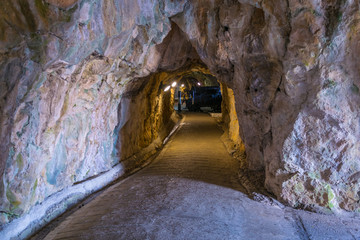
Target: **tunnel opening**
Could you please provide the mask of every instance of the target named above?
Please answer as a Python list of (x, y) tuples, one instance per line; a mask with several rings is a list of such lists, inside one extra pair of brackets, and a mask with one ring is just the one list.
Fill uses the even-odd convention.
[(220, 85), (216, 78), (210, 74), (205, 74), (197, 72), (192, 72), (191, 74), (187, 74), (180, 77), (178, 82), (176, 81), (173, 82), (175, 94), (174, 95), (174, 110), (180, 113), (183, 111), (188, 112), (204, 112), (221, 113), (221, 107), (222, 97), (221, 92)]
[[(132, 84), (128, 85), (120, 103), (118, 116), (120, 121), (118, 126), (119, 136), (117, 143), (118, 157), (128, 171), (142, 166), (148, 159), (162, 148), (164, 140), (179, 121), (188, 113), (203, 113), (211, 116), (221, 128), (222, 132), (219, 136), (228, 153), (237, 161), (237, 177), (243, 186), (242, 191), (251, 196), (256, 192), (266, 195), (272, 195), (264, 188), (265, 174), (263, 170), (249, 170), (245, 146), (240, 136), (241, 127), (239, 123), (234, 94), (233, 90), (214, 76), (203, 62), (197, 59), (185, 62), (179, 69), (168, 71), (160, 71), (143, 78), (134, 79)], [(179, 111), (179, 97), (182, 98), (181, 111)], [(206, 141), (206, 138), (198, 140)], [(215, 183), (210, 179), (206, 180)]]
[[(172, 23), (171, 30), (160, 44), (153, 46), (151, 57), (139, 71), (130, 63), (140, 61), (141, 56), (134, 54), (113, 60), (111, 53), (94, 52), (75, 67), (63, 62), (57, 63), (39, 79), (40, 96), (37, 103), (41, 112), (29, 112), (34, 115), (39, 114), (40, 118), (30, 117), (27, 124), (27, 111), (35, 111), (25, 104), (18, 111), (16, 122), (24, 123), (24, 129), (28, 126), (39, 126), (42, 132), (37, 136), (37, 143), (50, 151), (43, 153), (41, 149), (18, 149), (11, 154), (16, 164), (11, 174), (28, 178), (29, 186), (18, 191), (18, 186), (11, 186), (12, 175), (5, 176), (7, 196), (6, 205), (7, 211), (21, 215), (39, 202), (46, 201), (65, 188), (63, 199), (71, 199), (66, 192), (68, 186), (79, 186), (88, 182), (94, 182), (92, 188), (99, 189), (106, 184), (98, 180), (104, 174), (115, 172), (112, 176), (121, 176), (141, 167), (162, 148), (163, 142), (180, 118), (176, 108), (179, 104), (176, 100), (175, 87), (165, 90), (175, 82), (179, 88), (183, 85), (189, 91), (185, 94), (191, 95), (191, 102), (183, 108), (191, 112), (203, 112), (222, 113), (213, 116), (223, 129), (221, 139), (227, 150), (239, 162), (233, 169), (246, 169), (248, 165), (245, 150), (245, 146), (240, 137), (241, 129), (238, 119), (234, 93), (225, 80), (215, 77), (221, 75), (225, 78), (230, 78), (231, 72), (212, 72), (203, 61), (188, 38), (176, 24)], [(18, 169), (17, 166), (28, 162), (31, 154), (49, 159), (44, 165), (40, 177)], [(137, 28), (137, 35), (131, 44), (134, 51), (143, 44), (147, 34)], [(19, 142), (23, 139), (22, 134), (16, 134), (15, 141)], [(4, 221), (13, 220), (14, 214)], [(24, 131), (25, 136), (32, 133)], [(212, 178), (205, 181), (213, 182)], [(40, 171), (36, 168), (33, 172)], [(90, 190), (83, 195), (89, 194)]]
[(161, 143), (181, 117), (179, 114), (189, 112), (206, 112), (221, 113), (222, 97), (221, 88), (219, 83), (206, 66), (201, 61), (195, 60), (186, 63), (178, 69), (173, 71), (163, 71), (152, 74), (146, 77), (133, 80), (133, 84), (129, 84), (123, 96), (119, 106), (119, 123), (117, 128), (119, 132), (119, 137), (117, 141), (118, 156), (121, 161), (126, 159), (152, 145), (157, 149)]
[[(185, 155), (188, 150), (194, 154), (190, 158), (194, 159), (194, 163), (189, 162), (188, 170), (194, 175), (181, 174), (182, 177), (205, 181), (215, 184), (225, 184), (219, 180), (217, 174), (209, 173), (202, 173), (205, 177), (194, 173), (191, 164), (196, 168), (197, 157), (203, 159), (201, 151), (211, 145), (215, 134), (218, 141), (214, 149), (226, 147), (226, 154), (234, 158), (236, 163), (226, 177), (226, 172), (221, 173), (224, 179), (234, 175), (234, 169), (247, 169), (245, 147), (239, 135), (239, 125), (235, 105), (235, 100), (233, 92), (226, 84), (220, 82), (200, 60), (187, 62), (178, 69), (171, 71), (161, 71), (146, 77), (132, 80), (134, 84), (130, 84), (122, 98), (119, 108), (119, 116), (120, 122), (118, 126), (119, 136), (117, 144), (120, 162), (130, 171), (143, 165), (145, 161), (163, 147), (164, 140), (178, 123), (185, 119), (189, 120), (186, 124), (195, 124), (194, 135), (183, 139), (185, 145), (191, 142), (197, 142), (182, 152), (177, 152), (178, 156)], [(213, 165), (220, 169), (223, 167), (220, 158), (217, 164)], [(181, 109), (178, 105), (183, 102)], [(231, 187), (230, 183), (225, 186)], [(183, 148), (180, 143), (179, 148)]]
[(236, 99), (231, 82), (226, 81), (234, 73), (226, 71), (213, 73), (201, 59), (199, 55), (187, 37), (176, 24), (172, 22), (172, 29), (160, 45), (156, 47), (161, 57), (159, 66), (155, 72), (145, 77), (132, 79), (127, 85), (121, 100), (118, 113), (119, 122), (118, 126), (119, 136), (116, 143), (117, 157), (124, 166), (128, 169), (136, 168), (144, 164), (144, 160), (148, 158), (162, 148), (162, 143), (183, 115), (192, 112), (203, 112), (211, 115), (222, 129), (221, 140), (230, 155), (238, 161), (238, 179), (244, 186), (243, 191), (250, 196), (257, 192), (267, 196), (274, 196), (265, 189), (265, 169), (260, 166), (249, 168), (249, 161), (244, 143), (241, 137), (242, 127), (239, 123), (237, 109)]

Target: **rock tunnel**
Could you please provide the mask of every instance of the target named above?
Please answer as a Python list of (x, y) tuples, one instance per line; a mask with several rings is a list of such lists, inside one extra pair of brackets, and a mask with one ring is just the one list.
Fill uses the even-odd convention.
[(186, 77), (211, 79), (221, 85), (222, 99), (221, 109), (225, 143), (229, 149), (247, 155), (240, 158), (239, 171), (264, 173), (263, 187), (270, 194), (288, 206), (338, 214), (360, 212), (360, 146), (359, 41), (359, 4), (355, 1), (271, 1), (240, 0), (194, 1), (149, 0), (137, 1), (118, 0), (110, 1), (67, 0), (3, 1), (0, 13), (1, 43), (0, 82), (0, 222), (5, 227), (16, 220), (31, 216), (43, 206), (53, 209), (33, 219), (53, 218), (91, 194), (132, 170), (138, 168), (160, 149), (164, 140), (180, 119), (174, 110), (173, 93), (164, 91), (164, 87)]

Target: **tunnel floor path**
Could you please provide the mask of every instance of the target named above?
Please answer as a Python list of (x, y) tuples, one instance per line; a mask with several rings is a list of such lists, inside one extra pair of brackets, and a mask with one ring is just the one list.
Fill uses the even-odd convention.
[[(348, 223), (348, 228), (343, 221), (339, 232), (339, 223), (324, 216), (295, 210), (277, 205), (254, 201), (250, 199), (243, 193), (244, 189), (237, 179), (238, 162), (229, 155), (220, 139), (222, 131), (216, 124), (215, 120), (206, 114), (198, 113), (187, 113), (181, 126), (152, 164), (121, 182), (110, 187), (92, 201), (68, 217), (57, 227), (48, 234), (45, 239), (207, 239), (344, 239), (340, 237), (348, 236), (350, 240), (358, 233), (351, 227), (353, 223)], [(337, 228), (335, 236), (332, 226)]]

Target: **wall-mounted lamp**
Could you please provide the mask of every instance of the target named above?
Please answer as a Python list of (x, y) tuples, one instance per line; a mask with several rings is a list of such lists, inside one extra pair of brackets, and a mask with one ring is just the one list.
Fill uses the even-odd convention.
[(199, 86), (202, 84), (199, 82), (196, 84)]
[(184, 87), (186, 85), (182, 84), (181, 83), (181, 87)]
[(166, 93), (170, 88), (170, 86), (167, 86), (164, 90)]
[(177, 82), (173, 82), (171, 86), (174, 87), (177, 85)]

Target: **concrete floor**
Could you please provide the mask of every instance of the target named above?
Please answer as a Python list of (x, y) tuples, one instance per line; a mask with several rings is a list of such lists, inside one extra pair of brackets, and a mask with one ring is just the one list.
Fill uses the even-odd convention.
[(355, 219), (335, 217), (305, 212), (277, 205), (254, 201), (241, 192), (245, 190), (237, 179), (238, 164), (236, 160), (230, 157), (220, 139), (222, 132), (211, 117), (206, 114), (196, 113), (188, 113), (181, 127), (151, 165), (119, 183), (109, 188), (89, 203), (68, 217), (47, 235), (44, 239), (208, 239), (344, 239), (360, 239), (360, 221)]

